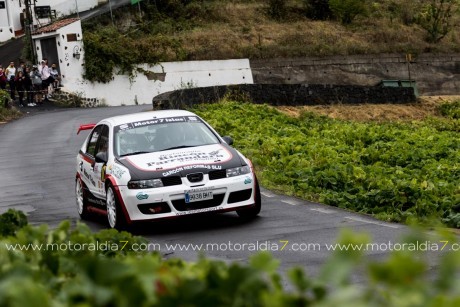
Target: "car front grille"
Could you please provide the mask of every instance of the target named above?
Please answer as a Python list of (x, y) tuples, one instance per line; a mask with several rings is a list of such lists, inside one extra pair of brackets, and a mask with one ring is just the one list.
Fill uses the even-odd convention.
[(245, 201), (249, 199), (250, 199), (252, 193), (252, 189), (245, 189), (247, 190), (243, 190), (230, 193), (228, 200), (228, 203), (235, 203)]
[(182, 183), (181, 177), (179, 176), (173, 176), (169, 177), (165, 177), (161, 178), (163, 185), (164, 186), (168, 186), (181, 185)]
[(214, 180), (226, 178), (226, 170), (224, 169), (225, 170), (221, 170), (213, 171), (209, 172), (209, 178), (210, 180)]
[(208, 200), (189, 203), (185, 203), (185, 199), (173, 200), (172, 203), (176, 210), (181, 211), (186, 211), (200, 209), (215, 207), (221, 205), (225, 196), (225, 194), (217, 194), (213, 196), (213, 199)]

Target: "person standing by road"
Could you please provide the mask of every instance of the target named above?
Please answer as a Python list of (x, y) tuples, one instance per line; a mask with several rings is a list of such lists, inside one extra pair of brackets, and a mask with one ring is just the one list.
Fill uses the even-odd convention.
[(2, 67), (0, 67), (0, 89), (5, 90), (6, 88), (7, 80), (7, 76), (6, 78), (5, 72), (4, 72)]
[(36, 105), (33, 101), (33, 87), (31, 77), (30, 67), (28, 66), (25, 67), (24, 78), (24, 87), (27, 97), (26, 96), (28, 106), (36, 106)]
[(16, 90), (17, 90), (19, 98), (19, 106), (21, 107), (25, 106), (24, 101), (23, 101), (25, 89), (24, 86), (25, 82), (25, 78), (22, 71), (19, 71), (14, 81), (15, 81)]
[(42, 93), (44, 98), (43, 101), (49, 101), (47, 96), (48, 94), (48, 85), (49, 87), (52, 76), (51, 78), (50, 70), (45, 60), (42, 60), (41, 64), (42, 68), (41, 69), (42, 89)]
[(6, 68), (5, 73), (6, 74), (10, 89), (10, 96), (13, 101), (15, 100), (15, 86), (16, 68), (14, 62), (15, 61), (11, 61), (9, 66)]
[(54, 82), (53, 80), (52, 88), (53, 90), (59, 87), (60, 85), (60, 78), (59, 73), (57, 69), (57, 67), (55, 63), (53, 63), (50, 70), (50, 73), (53, 78)]
[(30, 74), (30, 76), (32, 83), (32, 97), (35, 103), (39, 105), (43, 104), (42, 103), (41, 90), (42, 82), (41, 75), (36, 65), (34, 65)]

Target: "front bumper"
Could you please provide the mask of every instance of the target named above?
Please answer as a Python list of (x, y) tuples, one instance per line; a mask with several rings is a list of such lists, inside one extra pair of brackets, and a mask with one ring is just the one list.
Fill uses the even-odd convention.
[[(253, 173), (244, 175), (214, 180), (209, 180), (209, 176), (205, 174), (202, 182), (198, 183), (192, 183), (183, 177), (181, 185), (177, 185), (166, 187), (146, 189), (128, 189), (127, 186), (118, 186), (119, 191), (127, 212), (131, 221), (137, 221), (169, 218), (187, 215), (197, 214), (207, 212), (230, 211), (236, 210), (242, 207), (247, 207), (255, 204), (255, 189), (256, 179)], [(213, 199), (201, 201), (185, 203), (185, 192), (194, 189), (198, 189), (213, 192)]]

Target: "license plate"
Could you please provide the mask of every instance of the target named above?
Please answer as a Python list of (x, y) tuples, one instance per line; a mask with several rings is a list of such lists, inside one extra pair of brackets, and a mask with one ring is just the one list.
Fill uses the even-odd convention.
[(200, 191), (196, 192), (186, 192), (185, 195), (185, 203), (188, 203), (213, 199), (213, 192), (211, 191)]

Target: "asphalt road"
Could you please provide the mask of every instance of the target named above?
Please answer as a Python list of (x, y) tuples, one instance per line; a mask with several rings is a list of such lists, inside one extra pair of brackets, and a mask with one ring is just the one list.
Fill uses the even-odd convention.
[[(275, 251), (274, 255), (281, 260), (281, 270), (297, 265), (305, 268), (311, 274), (317, 274), (320, 266), (330, 254), (324, 245), (334, 243), (341, 229), (346, 228), (370, 234), (374, 243), (398, 242), (404, 232), (408, 231), (406, 226), (378, 221), (369, 217), (345, 211), (340, 209), (275, 194), (262, 188), (262, 212), (256, 220), (244, 222), (234, 213), (193, 217), (146, 225), (138, 232), (155, 244), (152, 248), (158, 250), (167, 257), (180, 257), (187, 260), (196, 259), (198, 252), (191, 250), (167, 250), (167, 244), (200, 244), (217, 243), (222, 250), (206, 251), (206, 256), (227, 261), (240, 261), (245, 262), (254, 251), (249, 250), (249, 244), (264, 243), (270, 246), (277, 245), (279, 250), (288, 241), (283, 251)], [(26, 211), (32, 224), (48, 223), (52, 228), (67, 218), (74, 223), (79, 220), (75, 204), (74, 187), (75, 165), (76, 155), (88, 132), (76, 135), (77, 128), (80, 124), (96, 122), (102, 118), (146, 110), (149, 106), (130, 106), (105, 108), (60, 110), (32, 113), (22, 119), (0, 126), (0, 214), (10, 208)], [(87, 223), (95, 231), (107, 227), (104, 218)], [(369, 251), (369, 258), (380, 259), (388, 255), (388, 251)], [(304, 248), (308, 243), (320, 244), (320, 248), (316, 247), (303, 251), (294, 251), (293, 248)], [(357, 274), (353, 277), (358, 281), (362, 278)], [(436, 266), (432, 264), (431, 271), (436, 271)], [(235, 140), (236, 147), (239, 140)]]
[(99, 16), (112, 10), (112, 12), (116, 9), (124, 5), (130, 4), (130, 0), (108, 0), (107, 3), (87, 11), (81, 12), (79, 13), (79, 17), (81, 20), (85, 20)]

